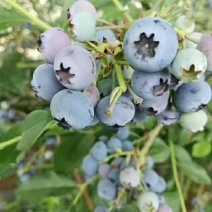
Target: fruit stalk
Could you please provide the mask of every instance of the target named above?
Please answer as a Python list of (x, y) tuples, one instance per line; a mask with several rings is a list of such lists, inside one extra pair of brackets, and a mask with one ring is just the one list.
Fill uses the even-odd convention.
[(171, 139), (169, 139), (169, 143), (171, 155), (171, 161), (173, 173), (174, 179), (178, 192), (181, 204), (182, 212), (187, 212), (187, 210), (185, 204), (183, 195), (179, 180), (178, 176), (177, 165), (176, 161), (175, 152), (174, 145)]
[(43, 29), (46, 30), (50, 28), (52, 27), (48, 24), (44, 22), (38, 18), (34, 16), (32, 16), (32, 14), (24, 9), (19, 4), (12, 0), (4, 0), (5, 2), (17, 11), (31, 20), (34, 24)]
[(145, 161), (145, 157), (149, 151), (150, 148), (154, 142), (155, 139), (158, 135), (162, 129), (164, 125), (160, 124), (151, 132), (150, 131), (149, 137), (146, 143), (143, 148), (140, 152), (137, 164), (137, 169), (139, 169), (143, 164), (144, 166)]

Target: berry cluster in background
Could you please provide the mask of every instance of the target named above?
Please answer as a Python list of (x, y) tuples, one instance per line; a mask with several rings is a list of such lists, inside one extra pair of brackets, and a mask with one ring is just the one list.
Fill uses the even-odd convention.
[(61, 28), (52, 28), (41, 34), (38, 43), (38, 49), (47, 64), (40, 65), (35, 71), (31, 83), (36, 95), (50, 102), (50, 109), (53, 117), (61, 127), (67, 130), (88, 128), (95, 125), (99, 122), (113, 128), (123, 127), (129, 123), (142, 124), (151, 116), (155, 116), (157, 121), (165, 125), (169, 125), (179, 122), (182, 127), (193, 132), (202, 131), (208, 120), (205, 108), (211, 99), (211, 88), (205, 80), (212, 69), (211, 59), (212, 53), (210, 46), (212, 41), (211, 35), (197, 35), (201, 38), (196, 48), (193, 42), (182, 42), (184, 34), (182, 30), (186, 29), (190, 34), (195, 30), (192, 22), (190, 26), (186, 16), (181, 17), (175, 22), (178, 28), (174, 28), (168, 21), (157, 17), (145, 17), (125, 26), (126, 33), (119, 34), (109, 30), (96, 30), (96, 23), (97, 17), (95, 8), (89, 1), (77, 1), (67, 10), (67, 16), (71, 29), (72, 38)]
[(153, 170), (154, 162), (153, 157), (146, 157), (145, 164), (140, 168), (138, 164), (138, 158), (136, 155), (136, 150), (133, 145), (133, 143), (129, 140), (130, 130), (126, 127), (119, 129), (113, 137), (109, 138), (106, 136), (100, 136), (98, 141), (93, 146), (90, 151), (90, 154), (84, 157), (82, 165), (83, 172), (85, 173), (85, 180), (92, 184), (97, 177), (99, 181), (97, 185), (97, 193), (98, 197), (104, 200), (108, 203), (108, 207), (98, 206), (95, 210), (95, 212), (108, 211), (113, 208), (121, 209), (125, 207), (125, 205), (129, 199), (137, 202), (139, 209), (144, 212), (151, 211), (155, 211), (160, 212), (166, 209), (168, 211), (173, 211), (165, 204), (165, 200), (163, 197), (163, 193), (166, 189), (166, 181)]

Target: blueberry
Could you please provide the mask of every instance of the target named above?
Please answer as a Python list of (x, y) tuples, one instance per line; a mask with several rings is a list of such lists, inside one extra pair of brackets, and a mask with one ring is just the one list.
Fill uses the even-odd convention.
[(134, 150), (134, 146), (133, 146), (132, 142), (128, 141), (123, 141), (122, 144), (122, 150), (125, 151), (133, 151)]
[(208, 84), (204, 81), (197, 81), (199, 82), (188, 83), (181, 85), (176, 91), (174, 95), (174, 103), (177, 110), (181, 112), (193, 112), (198, 110), (205, 106), (210, 102), (212, 93), (210, 85)]
[(93, 105), (95, 108), (100, 99), (100, 95), (99, 91), (97, 87), (93, 85), (90, 85), (86, 90), (85, 96), (86, 94), (87, 98), (89, 98), (93, 104)]
[(73, 46), (69, 46), (62, 49), (57, 55), (54, 62), (54, 70), (57, 78), (60, 82), (62, 84), (66, 87), (70, 89), (76, 90), (80, 90), (88, 88), (95, 78), (96, 72), (96, 65), (93, 57), (87, 50), (82, 47), (74, 45)]
[(107, 146), (108, 148), (110, 153), (115, 153), (117, 149), (121, 149), (122, 148), (122, 144), (120, 140), (117, 138), (112, 138), (108, 141)]
[(73, 4), (68, 10), (67, 13), (67, 17), (70, 23), (71, 21), (74, 17), (76, 17), (77, 14), (82, 13), (86, 13), (90, 14), (96, 21), (96, 10), (93, 4), (88, 1), (82, 0), (83, 1), (78, 1)]
[(158, 122), (168, 126), (173, 124), (177, 122), (179, 118), (180, 114), (180, 113), (176, 111), (172, 111), (171, 109), (167, 109), (161, 113), (157, 115), (156, 114), (156, 118)]
[(107, 156), (107, 147), (104, 142), (98, 141), (100, 142), (95, 143), (93, 147), (91, 149), (91, 153), (94, 158), (99, 161), (100, 161), (104, 160)]
[(93, 156), (89, 155), (88, 155), (84, 157), (82, 165), (82, 170), (83, 168), (84, 173), (90, 176), (92, 176), (96, 174), (98, 170), (98, 162)]
[(19, 177), (19, 181), (22, 183), (26, 183), (27, 182), (31, 179), (31, 175), (28, 173), (26, 173), (24, 174)]
[(156, 212), (159, 207), (159, 200), (156, 194), (152, 192), (146, 191), (139, 195), (139, 196), (137, 200), (137, 203), (139, 208), (141, 212), (150, 212), (148, 211)]
[(156, 97), (153, 99), (144, 99), (142, 103), (140, 104), (138, 108), (144, 112), (148, 115), (156, 115), (164, 111), (166, 108), (168, 104), (168, 101), (170, 92), (166, 92), (163, 96)]
[(110, 106), (110, 96), (107, 96), (102, 99), (99, 102), (96, 109), (97, 116), (100, 121), (108, 126), (113, 127), (122, 127), (124, 126), (131, 121), (134, 116), (135, 111), (135, 107), (133, 104), (127, 97), (121, 96), (116, 103), (115, 107), (114, 107), (112, 115), (108, 115), (107, 116), (106, 111)]
[(196, 112), (186, 113), (181, 114), (179, 121), (180, 125), (184, 128), (188, 130), (189, 130), (194, 133), (199, 131), (203, 131), (206, 124), (207, 124), (208, 118), (206, 114), (203, 110), (200, 110)]
[(146, 99), (152, 99), (156, 97), (161, 96), (168, 91), (171, 79), (171, 75), (168, 69), (164, 69), (164, 70), (156, 72), (157, 73), (151, 73), (143, 72), (136, 70), (133, 74), (131, 81), (131, 85), (134, 92), (140, 97)]
[(159, 177), (157, 173), (153, 170), (147, 170), (145, 173), (145, 177), (144, 179), (145, 185), (146, 183), (149, 188), (150, 189), (156, 185), (159, 179)]
[(129, 63), (133, 68), (144, 71), (149, 72), (156, 72), (161, 70), (168, 66), (172, 61), (177, 53), (178, 45), (178, 41), (177, 36), (173, 28), (167, 21), (160, 18), (146, 17), (147, 18), (142, 18), (136, 21), (130, 28), (125, 35), (124, 42), (124, 52), (127, 59)]
[(133, 188), (137, 187), (140, 183), (140, 176), (137, 170), (136, 171), (133, 167), (129, 167), (124, 169), (120, 172), (120, 181), (123, 186), (129, 188)]
[(42, 34), (40, 36), (38, 42), (38, 49), (40, 53), (41, 53), (43, 58), (47, 63), (52, 64), (54, 63), (54, 60), (59, 51), (63, 48), (67, 46), (71, 45), (71, 40), (69, 36), (63, 29), (57, 28), (52, 28), (50, 29), (49, 29)]
[(157, 184), (152, 185), (150, 188), (151, 191), (155, 192), (160, 193), (164, 192), (166, 188), (166, 184), (165, 180), (161, 177), (158, 177), (158, 179), (156, 183)]
[[(120, 165), (124, 162), (125, 158), (121, 157), (118, 158), (113, 160), (111, 164), (111, 166), (114, 166), (116, 167), (119, 166), (117, 167), (122, 166)], [(123, 144), (123, 143), (122, 142), (122, 144)]]
[(90, 100), (86, 98), (84, 94), (78, 91), (73, 91), (66, 89), (57, 93), (52, 99), (50, 106), (50, 108), (52, 115), (58, 123), (58, 126), (68, 130), (73, 129), (82, 129), (86, 127), (90, 124), (93, 119), (94, 115), (94, 109), (92, 104)]
[(143, 124), (147, 122), (150, 116), (148, 115), (142, 111), (138, 109), (136, 109), (135, 115), (132, 121), (132, 123), (136, 124), (137, 125)]
[(91, 123), (90, 123), (88, 127), (94, 126), (98, 124), (99, 122), (98, 118), (97, 117), (95, 113), (94, 116)]
[(96, 18), (94, 18), (91, 14), (84, 12), (82, 13), (77, 13), (73, 18), (71, 21), (71, 23), (73, 26), (72, 30), (74, 35), (75, 40), (79, 42), (85, 42), (94, 40), (96, 29)]
[(102, 179), (98, 184), (97, 188), (97, 192), (99, 197), (105, 200), (110, 201), (114, 200), (116, 196), (116, 188), (114, 183), (107, 179)]
[(98, 172), (101, 178), (107, 178), (107, 176), (111, 168), (111, 166), (109, 164), (105, 163), (101, 164), (100, 163), (98, 170)]
[(48, 64), (44, 64), (37, 67), (33, 74), (33, 78), (31, 82), (31, 84), (36, 96), (48, 101), (51, 101), (54, 95), (63, 89), (65, 89), (59, 82), (55, 76), (54, 72), (53, 65)]
[(179, 50), (172, 64), (171, 69), (171, 73), (182, 82), (194, 82), (196, 81), (203, 75), (206, 70), (207, 66), (207, 60), (204, 54), (198, 50), (193, 48), (189, 48), (187, 49)]
[(120, 171), (119, 169), (115, 167), (116, 168), (111, 168), (107, 175), (107, 178), (114, 182), (118, 181), (119, 177)]
[(130, 128), (126, 126), (124, 127), (120, 127), (118, 130), (116, 135), (117, 137), (118, 138), (122, 140), (124, 140), (128, 138), (130, 133), (129, 129)]
[(173, 212), (173, 211), (168, 205), (164, 204), (160, 204), (158, 210), (155, 212)]
[(197, 47), (197, 49), (204, 53), (205, 57), (206, 55), (207, 61), (207, 69), (208, 71), (212, 71), (212, 47), (211, 49), (212, 43), (212, 34), (208, 34), (210, 35), (207, 35), (203, 37), (202, 38), (199, 43)]
[(116, 40), (116, 38), (114, 32), (111, 30), (100, 30), (96, 32), (94, 40), (98, 42), (103, 43), (105, 39), (106, 40), (109, 42), (115, 42)]

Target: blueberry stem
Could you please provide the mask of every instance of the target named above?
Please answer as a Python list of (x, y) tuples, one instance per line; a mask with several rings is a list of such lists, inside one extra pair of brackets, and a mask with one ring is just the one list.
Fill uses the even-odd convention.
[[(75, 170), (74, 175), (79, 187), (79, 191), (76, 196), (71, 205), (70, 208), (71, 209), (72, 205), (76, 205), (81, 196), (84, 195), (84, 196), (86, 195), (86, 201), (88, 201), (87, 204), (90, 208), (91, 209), (93, 209), (93, 203), (91, 201), (90, 197), (87, 196), (89, 194), (84, 194), (87, 193), (86, 189), (89, 184), (93, 181), (97, 179), (95, 178), (98, 178), (98, 175), (95, 175), (90, 179), (86, 182), (84, 184), (83, 182), (80, 175), (79, 174), (78, 170)], [(71, 211), (71, 210), (67, 210), (70, 211)]]
[(127, 87), (131, 95), (133, 96), (134, 100), (134, 104), (138, 105), (142, 103), (143, 99), (138, 96), (139, 95), (136, 95), (129, 84), (127, 84)]
[(129, 21), (131, 21), (129, 22), (133, 21), (133, 19), (125, 10), (123, 6), (119, 0), (113, 0), (113, 2), (118, 9), (119, 10), (123, 12), (124, 12), (124, 14), (128, 20)]
[(154, 142), (156, 137), (157, 137), (164, 126), (165, 125), (159, 124), (148, 134), (149, 136), (149, 137), (141, 151), (140, 150), (138, 161), (136, 167), (139, 170), (141, 166), (145, 165), (145, 159), (150, 149)]
[(183, 195), (179, 179), (178, 175), (177, 166), (176, 157), (175, 152), (174, 145), (171, 139), (169, 139), (169, 143), (171, 155), (171, 161), (173, 173), (174, 179), (178, 192), (181, 204), (182, 212), (187, 212), (187, 210), (185, 204)]
[(113, 112), (115, 106), (118, 100), (119, 99), (123, 92), (121, 88), (120, 88), (118, 92), (116, 94), (111, 103), (110, 107), (106, 110), (106, 114), (109, 116), (111, 116)]
[(19, 137), (16, 137), (12, 139), (8, 140), (4, 142), (1, 142), (0, 145), (0, 150), (3, 150), (5, 148), (18, 142), (22, 139), (22, 136), (17, 136)]
[(83, 180), (81, 175), (79, 171), (80, 170), (75, 170), (74, 172), (74, 176), (76, 181), (79, 186), (83, 185), (82, 186), (81, 188), (80, 186), (80, 197), (82, 193), (82, 195), (83, 195), (86, 201), (87, 205), (88, 206), (89, 210), (93, 211), (94, 208), (92, 200), (86, 188), (87, 186), (86, 182), (85, 184), (83, 184)]
[(125, 152), (119, 152), (109, 156), (104, 160), (105, 163), (109, 161), (114, 158), (118, 158), (122, 156), (133, 156), (134, 155), (134, 151), (129, 151)]
[(33, 22), (34, 24), (43, 29), (46, 30), (52, 27), (38, 18), (34, 16), (29, 12), (26, 10), (13, 0), (4, 0), (5, 2), (20, 13), (25, 16)]
[(118, 81), (119, 85), (123, 91), (124, 93), (127, 89), (127, 85), (126, 85), (122, 70), (120, 65), (119, 65), (115, 63), (114, 65), (115, 65), (116, 76), (117, 76)]

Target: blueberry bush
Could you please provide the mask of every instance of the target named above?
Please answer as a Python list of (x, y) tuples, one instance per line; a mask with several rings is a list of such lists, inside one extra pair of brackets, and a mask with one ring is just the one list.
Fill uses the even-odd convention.
[(211, 102), (212, 92), (212, 0), (180, 0), (106, 0), (102, 1), (92, 0), (25, 0), (1, 0), (0, 5), (0, 158), (0, 211), (13, 212), (19, 211), (48, 212), (117, 212), (212, 212), (212, 195), (211, 191), (212, 177), (212, 106)]

